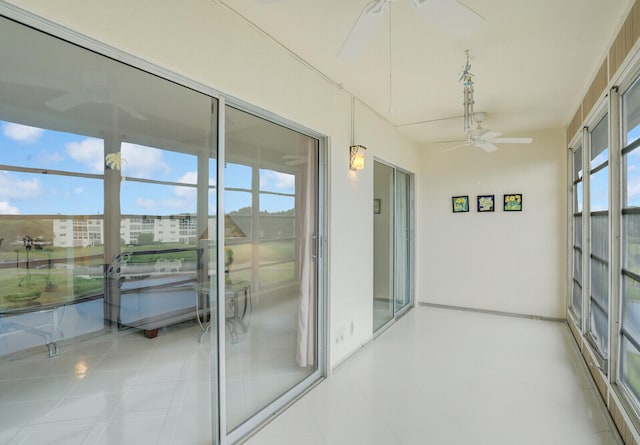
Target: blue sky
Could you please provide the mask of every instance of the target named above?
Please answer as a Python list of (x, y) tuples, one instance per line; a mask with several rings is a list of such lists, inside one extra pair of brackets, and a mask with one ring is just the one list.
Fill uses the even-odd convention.
[[(197, 161), (196, 156), (127, 143), (122, 144), (122, 174), (126, 178), (121, 185), (121, 211), (126, 214), (167, 215), (182, 213), (195, 213), (195, 188), (187, 185), (196, 183)], [(102, 140), (90, 137), (41, 129), (0, 121), (0, 163), (15, 166), (93, 174), (102, 174), (104, 170), (104, 152)], [(0, 171), (0, 214), (103, 214), (103, 180), (66, 176)], [(260, 190), (278, 193), (293, 194), (295, 189), (295, 176), (271, 170), (261, 170), (259, 175), (260, 181)], [(251, 188), (251, 167), (228, 163), (225, 169), (226, 188)], [(288, 210), (294, 207), (294, 198), (262, 193), (260, 197), (260, 210), (272, 212)], [(225, 206), (227, 212), (251, 205), (251, 194), (247, 192), (227, 191), (225, 195)], [(181, 187), (135, 182), (134, 178), (153, 179), (187, 184)], [(210, 208), (215, 210), (215, 196), (212, 188), (209, 201)], [(210, 161), (210, 171), (215, 172), (215, 160)], [(211, 186), (215, 186), (215, 175), (208, 180)]]

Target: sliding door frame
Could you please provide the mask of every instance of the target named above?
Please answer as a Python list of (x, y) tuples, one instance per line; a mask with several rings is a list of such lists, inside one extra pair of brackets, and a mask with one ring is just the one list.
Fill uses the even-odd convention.
[[(373, 336), (378, 336), (383, 332), (397, 320), (407, 313), (410, 309), (414, 307), (415, 301), (414, 295), (415, 289), (415, 198), (415, 175), (411, 172), (379, 158), (374, 156), (374, 161), (393, 169), (393, 187), (391, 193), (393, 197), (393, 206), (394, 214), (392, 228), (392, 254), (393, 304), (393, 315), (390, 320), (373, 332)], [(397, 257), (396, 232), (398, 228), (397, 221), (397, 216), (395, 212), (396, 206), (397, 180), (398, 172), (402, 173), (408, 176), (409, 180), (408, 201), (408, 216), (407, 220), (409, 225), (408, 244), (408, 282), (409, 302), (399, 310), (396, 305), (398, 288), (397, 282), (398, 278), (397, 261)]]
[[(221, 445), (232, 443), (249, 435), (262, 424), (301, 397), (312, 385), (328, 375), (327, 344), (327, 317), (328, 311), (327, 296), (328, 246), (327, 242), (328, 226), (327, 202), (328, 192), (328, 139), (325, 135), (239, 99), (224, 94), (208, 85), (191, 79), (73, 30), (14, 5), (0, 1), (0, 16), (48, 34), (55, 39), (59, 39), (109, 58), (191, 89), (218, 100), (217, 125), (218, 129), (217, 178), (217, 215), (224, 215), (225, 105), (230, 105), (274, 123), (304, 134), (318, 141), (318, 166), (317, 219), (318, 231), (316, 242), (317, 288), (317, 326), (316, 333), (317, 369), (309, 376), (255, 415), (231, 433), (226, 430), (225, 360), (224, 352), (225, 330), (224, 299), (218, 299), (216, 343), (212, 342), (211, 358), (217, 361), (211, 364), (212, 402), (212, 443)], [(218, 295), (224, 295), (224, 249), (218, 248), (217, 256)], [(218, 218), (216, 230), (218, 240), (224, 239), (224, 218)]]

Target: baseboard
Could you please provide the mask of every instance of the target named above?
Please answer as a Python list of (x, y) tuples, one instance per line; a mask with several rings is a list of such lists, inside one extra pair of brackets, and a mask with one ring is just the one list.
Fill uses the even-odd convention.
[(484, 309), (467, 307), (448, 305), (425, 302), (419, 302), (418, 304), (422, 306), (443, 309), (454, 310), (479, 313), (502, 316), (538, 320), (561, 322), (565, 322), (566, 318), (560, 318), (537, 315), (517, 313), (502, 311)]

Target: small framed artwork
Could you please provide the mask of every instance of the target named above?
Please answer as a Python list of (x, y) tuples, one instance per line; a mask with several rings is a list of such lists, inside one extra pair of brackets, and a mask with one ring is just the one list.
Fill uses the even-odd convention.
[(523, 199), (522, 194), (504, 194), (503, 209), (505, 211), (522, 211), (522, 201)]
[(374, 199), (373, 202), (373, 213), (376, 214), (380, 214), (381, 212), (381, 199)]
[(456, 196), (452, 197), (452, 202), (453, 212), (456, 213), (465, 212), (469, 212), (469, 199), (468, 195), (464, 195), (466, 196)]
[(495, 195), (477, 195), (477, 212), (495, 212)]

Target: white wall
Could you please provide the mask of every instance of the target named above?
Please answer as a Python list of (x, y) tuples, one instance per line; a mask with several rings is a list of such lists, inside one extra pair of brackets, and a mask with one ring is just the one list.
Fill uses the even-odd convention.
[[(418, 277), (420, 288), (419, 301), (456, 306), (564, 318), (566, 310), (566, 170), (567, 154), (563, 129), (531, 132), (534, 142), (530, 145), (503, 145), (497, 152), (487, 153), (473, 146), (445, 152), (442, 145), (429, 146), (423, 153), (421, 175), (423, 181), (419, 203), (422, 237), (419, 248), (424, 261)], [(504, 193), (523, 193), (523, 212), (502, 212), (502, 201)], [(480, 194), (496, 194), (496, 211), (492, 213), (476, 213), (476, 197)], [(470, 213), (452, 214), (451, 196), (470, 195)]]
[[(372, 157), (376, 156), (410, 171), (418, 164), (419, 153), (415, 144), (401, 137), (391, 125), (360, 104), (356, 102), (356, 143), (367, 145), (366, 169), (356, 173), (347, 169), (351, 132), (351, 100), (350, 95), (301, 63), (269, 39), (222, 6), (211, 0), (193, 0), (187, 3), (168, 0), (119, 0), (103, 1), (81, 0), (14, 0), (10, 3), (130, 54), (296, 122), (329, 137), (329, 245), (330, 363), (335, 364), (372, 337), (372, 308), (373, 268), (372, 255), (373, 221), (372, 217), (373, 181)], [(335, 338), (338, 330), (346, 330), (346, 339), (337, 344)]]

